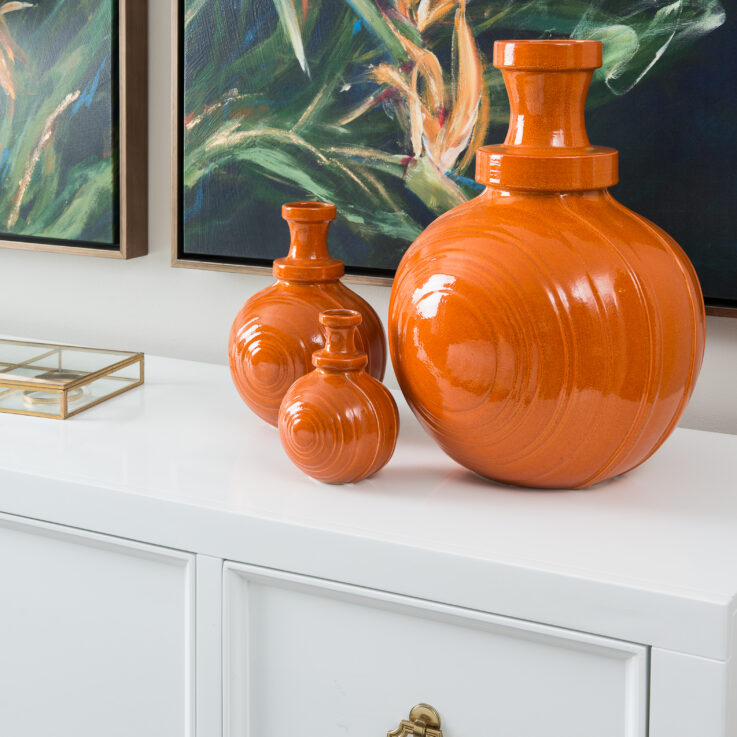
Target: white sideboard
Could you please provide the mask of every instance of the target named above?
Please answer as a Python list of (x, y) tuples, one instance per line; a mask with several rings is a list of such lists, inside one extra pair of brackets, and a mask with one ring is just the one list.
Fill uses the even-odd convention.
[(416, 703), (427, 702), (439, 710), (445, 737), (737, 737), (737, 437), (679, 429), (654, 458), (630, 474), (588, 491), (554, 492), (520, 490), (483, 481), (456, 465), (427, 438), (400, 399), (401, 431), (396, 456), (380, 474), (355, 486), (339, 487), (314, 483), (289, 464), (274, 430), (252, 416), (237, 396), (224, 367), (148, 357), (145, 386), (64, 422), (0, 414), (0, 736), (14, 737), (382, 737), (399, 725)]

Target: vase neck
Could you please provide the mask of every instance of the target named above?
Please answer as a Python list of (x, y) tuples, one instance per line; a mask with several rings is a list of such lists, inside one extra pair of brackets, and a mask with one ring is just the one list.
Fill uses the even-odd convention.
[(314, 367), (332, 372), (356, 371), (361, 370), (367, 365), (367, 354), (357, 349), (357, 328), (362, 322), (361, 314), (355, 310), (341, 309), (326, 310), (320, 314), (319, 321), (324, 330), (326, 340), (324, 348), (313, 353), (312, 359)]
[(336, 215), (336, 208), (332, 204), (317, 202), (306, 202), (302, 203), (290, 203), (283, 206), (282, 215), (289, 225), (290, 233), (290, 245), (288, 255), (274, 261), (273, 274), (280, 280), (295, 282), (319, 282), (334, 281), (342, 276), (344, 272), (343, 262), (330, 257), (327, 242), (329, 226)]
[(602, 47), (599, 41), (543, 40), (537, 41), (496, 41), (494, 48), (494, 65), (501, 70), (510, 100), (510, 124), (504, 144), (481, 147), (477, 153), (477, 181), (488, 186), (544, 191), (575, 191), (606, 188), (617, 182), (617, 151), (591, 145), (586, 132), (584, 114), (586, 98), (594, 69), (601, 66)]
[(578, 70), (558, 72), (503, 69), (502, 72), (510, 102), (510, 123), (504, 145), (524, 147), (583, 149), (590, 146), (585, 126), (584, 111), (587, 94), (592, 75), (592, 70)]

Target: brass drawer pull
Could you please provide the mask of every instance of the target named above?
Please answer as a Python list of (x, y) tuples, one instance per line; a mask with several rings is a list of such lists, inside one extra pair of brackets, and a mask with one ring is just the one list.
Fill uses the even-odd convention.
[(387, 733), (387, 737), (443, 737), (440, 718), (438, 713), (433, 707), (426, 704), (418, 704), (412, 708), (409, 716), (409, 720), (403, 720), (397, 729)]

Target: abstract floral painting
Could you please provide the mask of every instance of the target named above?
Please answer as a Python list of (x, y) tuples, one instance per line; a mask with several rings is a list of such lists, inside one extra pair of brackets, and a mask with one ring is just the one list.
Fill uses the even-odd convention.
[[(591, 141), (622, 149), (622, 184), (613, 194), (673, 232), (698, 264), (706, 287), (725, 299), (737, 299), (737, 219), (733, 206), (737, 177), (725, 164), (714, 177), (705, 171), (721, 146), (723, 161), (735, 161), (737, 151), (728, 122), (737, 112), (737, 64), (731, 48), (737, 36), (724, 5), (716, 0), (258, 0), (183, 0), (181, 9), (180, 194), (180, 258), (261, 265), (284, 253), (286, 232), (279, 215), (282, 201), (318, 198), (336, 203), (339, 215), (331, 236), (331, 249), (356, 273), (391, 275), (406, 248), (432, 219), (481, 191), (473, 177), (474, 150), (481, 144), (503, 140), (509, 110), (501, 74), (489, 63), (495, 39), (571, 37), (604, 41), (604, 66), (595, 73), (588, 105)], [(716, 258), (733, 274), (732, 294), (711, 280), (709, 263)], [(694, 183), (705, 188), (694, 203)]]
[(6, 1), (0, 4), (0, 239), (45, 242), (115, 248), (118, 241), (117, 38), (117, 0), (36, 0), (32, 2)]

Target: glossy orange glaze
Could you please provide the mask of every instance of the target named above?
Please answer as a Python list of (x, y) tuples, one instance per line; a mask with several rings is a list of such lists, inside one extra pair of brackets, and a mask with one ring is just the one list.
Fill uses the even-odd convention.
[(285, 204), (282, 211), (290, 226), (291, 242), (288, 256), (274, 261), (274, 274), (279, 281), (253, 296), (246, 302), (234, 321), (229, 338), (229, 362), (233, 380), (243, 400), (260, 417), (276, 427), (281, 400), (294, 381), (312, 369), (312, 353), (323, 346), (324, 340), (319, 321), (320, 311), (336, 308), (357, 310), (363, 317), (357, 340), (368, 356), (368, 372), (379, 380), (383, 379), (386, 363), (386, 341), (380, 320), (369, 304), (339, 281), (344, 271), (343, 262), (329, 257), (327, 245), (328, 228), (336, 213), (335, 205), (326, 203), (311, 202)]
[(279, 432), (283, 447), (295, 465), (311, 477), (327, 483), (353, 483), (374, 474), (386, 464), (393, 454), (397, 440), (399, 421), (396, 403), (388, 390), (364, 370), (367, 361), (365, 353), (357, 348), (357, 329), (361, 323), (361, 314), (351, 310), (329, 310), (321, 314), (320, 321), (325, 328), (327, 337), (326, 347), (313, 354), (314, 371), (296, 381), (286, 394), (279, 413)]
[[(400, 386), (422, 424), (452, 458), (481, 475), (511, 484), (549, 488), (583, 488), (630, 470), (648, 458), (670, 434), (691, 395), (703, 358), (705, 321), (703, 299), (696, 275), (683, 250), (661, 229), (617, 202), (605, 188), (616, 179), (616, 153), (590, 146), (583, 127), (582, 105), (593, 62), (599, 66), (601, 54), (599, 42), (497, 42), (494, 62), (503, 69), (512, 105), (510, 133), (504, 146), (481, 148), (477, 160), (477, 179), (488, 185), (484, 194), (437, 219), (408, 250), (397, 272), (390, 304), (390, 351)], [(520, 110), (534, 110), (536, 114), (520, 116)], [(568, 186), (560, 184), (568, 171)], [(565, 108), (565, 98), (575, 110)]]

